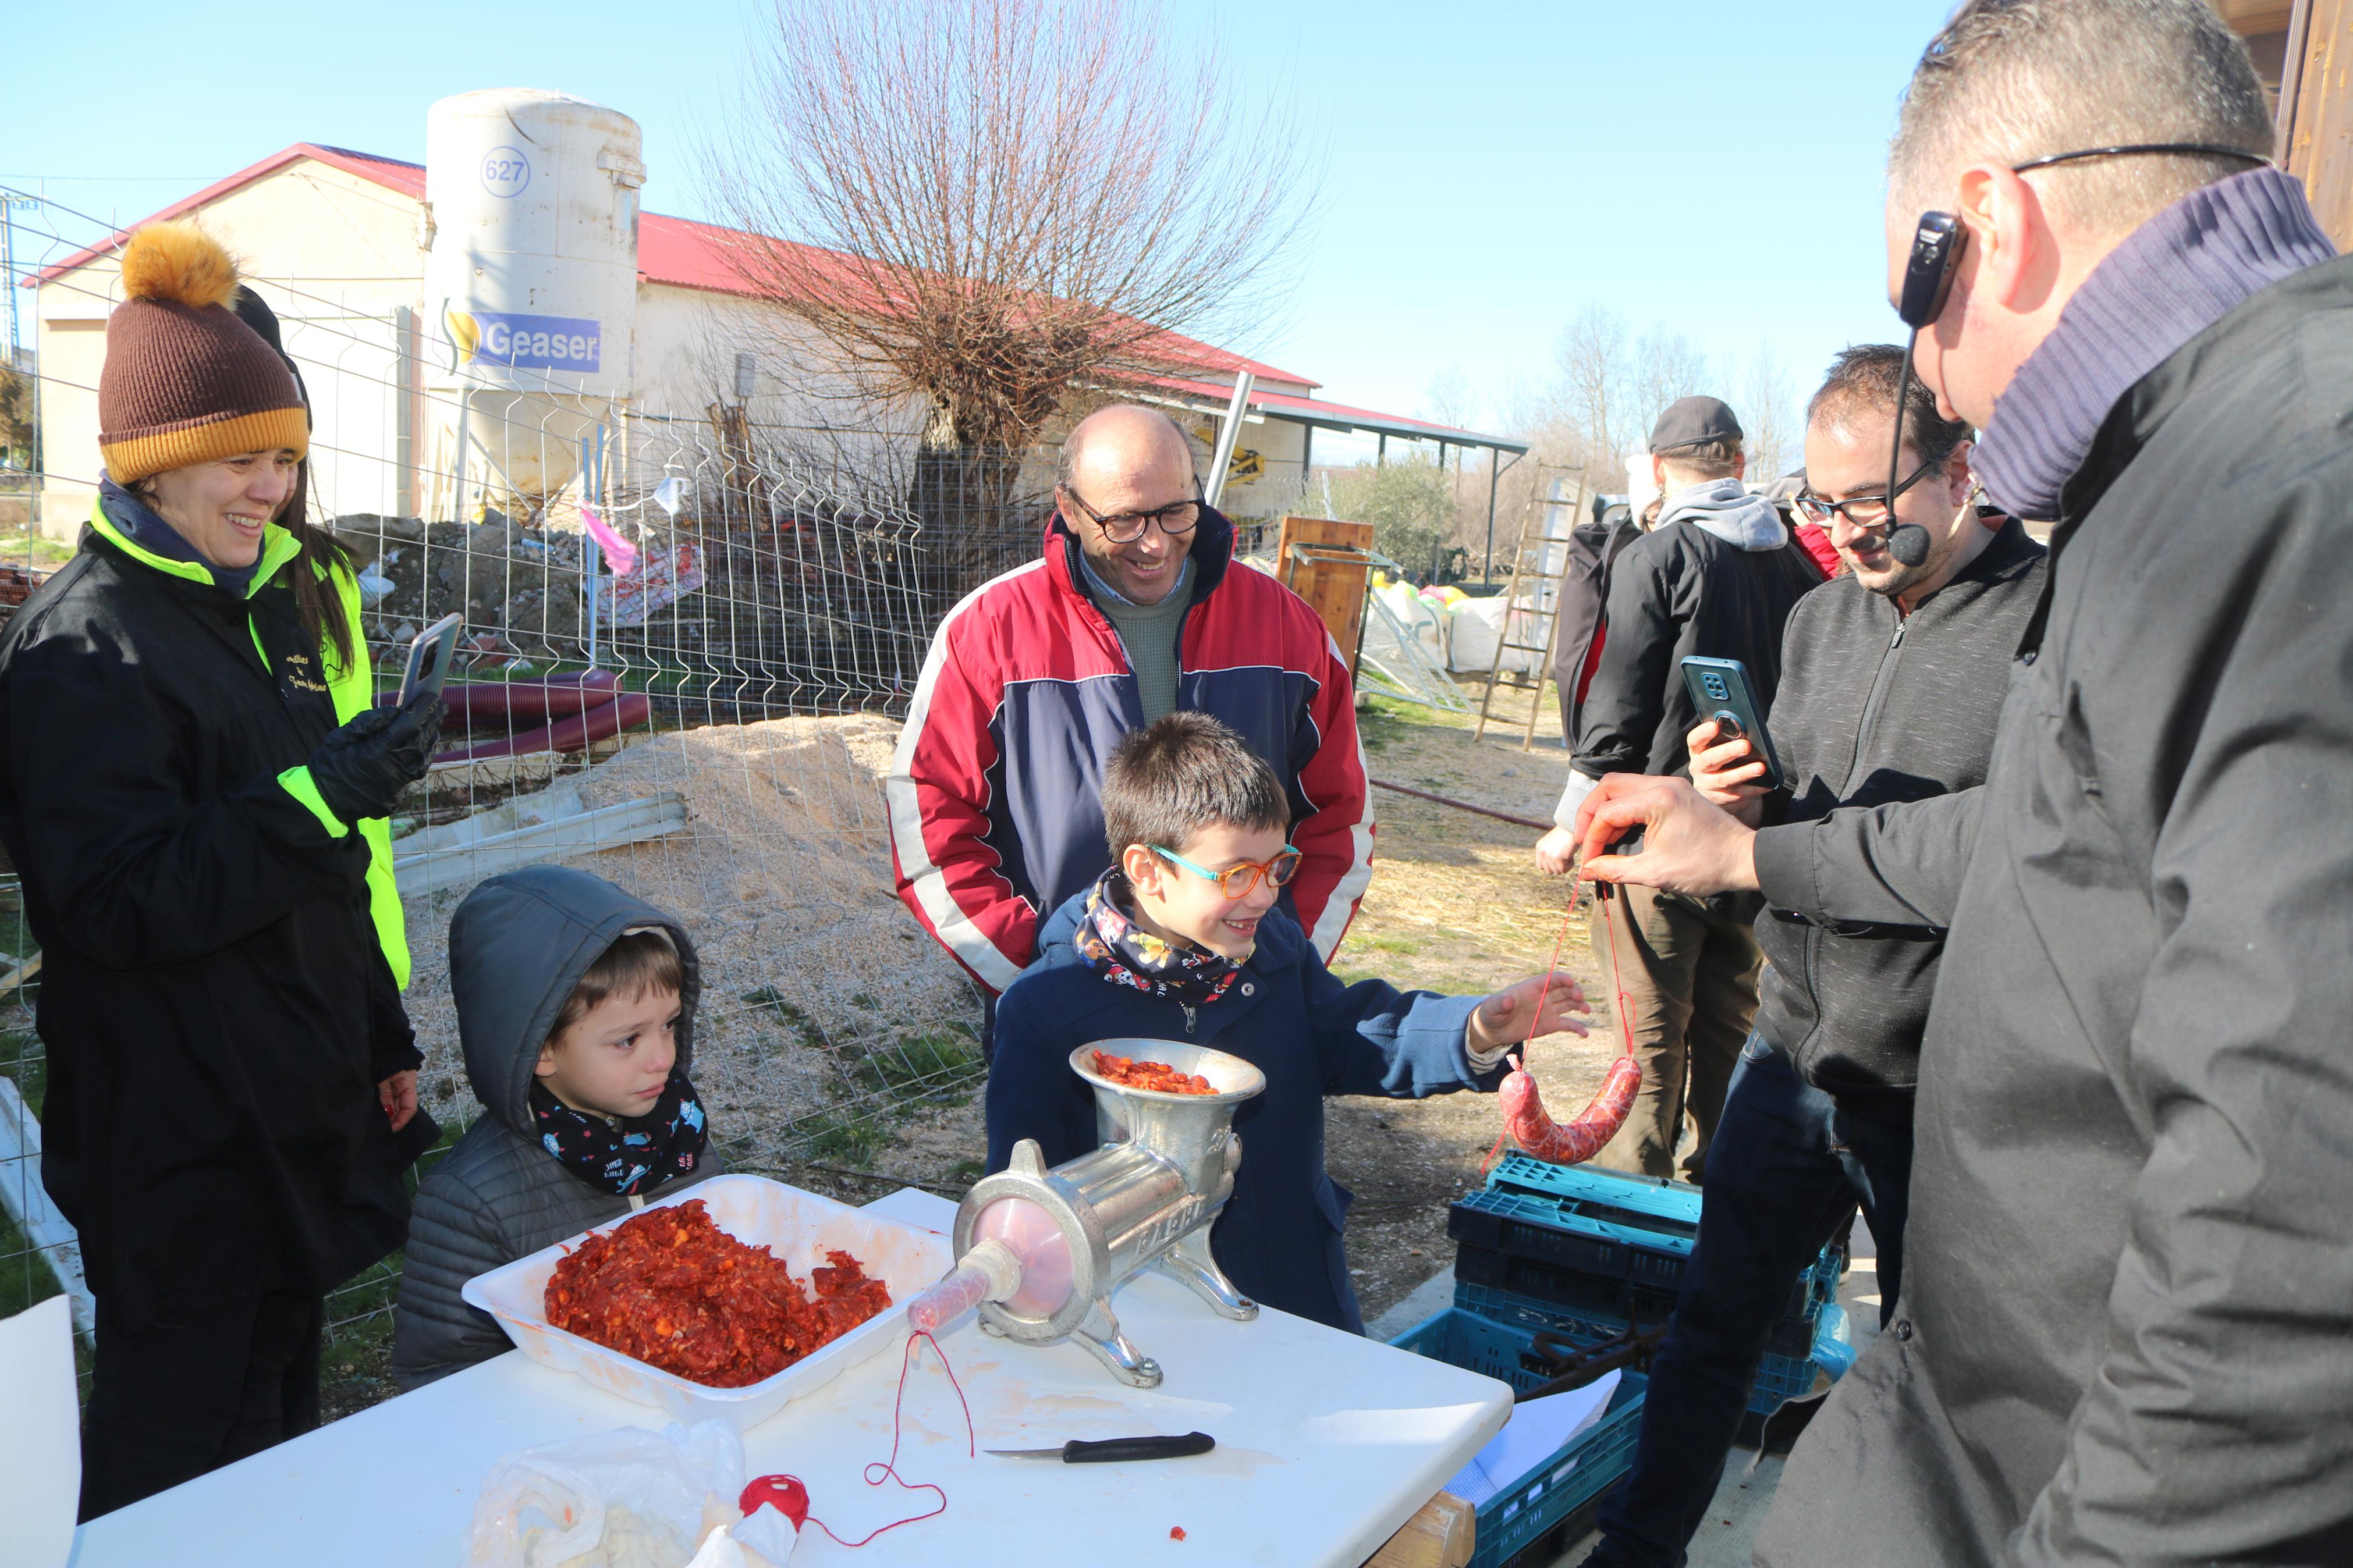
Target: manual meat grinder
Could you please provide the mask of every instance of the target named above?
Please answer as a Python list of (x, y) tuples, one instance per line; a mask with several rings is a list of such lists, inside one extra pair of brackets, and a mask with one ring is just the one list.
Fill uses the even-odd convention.
[[(1236, 1107), (1265, 1088), (1261, 1069), (1236, 1057), (1199, 1046), (1152, 1039), (1112, 1039), (1074, 1050), (1070, 1065), (1094, 1090), (1101, 1148), (1049, 1170), (1035, 1140), (1017, 1144), (1008, 1168), (976, 1184), (960, 1205), (953, 1236), (958, 1268), (908, 1306), (915, 1328), (934, 1329), (976, 1304), (986, 1332), (1037, 1345), (1073, 1337), (1125, 1384), (1148, 1389), (1161, 1383), (1161, 1368), (1126, 1339), (1108, 1301), (1118, 1287), (1149, 1268), (1181, 1280), (1223, 1318), (1249, 1321), (1259, 1310), (1223, 1275), (1209, 1255), (1208, 1227), (1231, 1194), (1243, 1151), (1231, 1125)], [(1208, 1080), (1215, 1093), (1187, 1095), (1132, 1088), (1109, 1081), (1092, 1070), (1095, 1052), (1160, 1063)]]

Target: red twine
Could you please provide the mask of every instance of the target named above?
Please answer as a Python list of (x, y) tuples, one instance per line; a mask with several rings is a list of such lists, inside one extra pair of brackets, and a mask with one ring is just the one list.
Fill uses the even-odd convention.
[[(1633, 1021), (1631, 1009), (1624, 992), (1615, 944), (1615, 931), (1609, 910), (1614, 900), (1597, 892), (1595, 902), (1600, 910), (1605, 937), (1609, 945), (1611, 980), (1624, 1047), (1623, 1055), (1632, 1055)], [(1538, 999), (1535, 1020), (1540, 1023), (1550, 980), (1557, 965), (1563, 942), (1576, 910), (1577, 902), (1574, 891), (1556, 935)], [(1506, 1130), (1499, 1129), (1497, 1139), (1478, 1169), (1482, 1180), (1500, 1160), (1509, 1135)]]
[(892, 1529), (938, 1516), (947, 1509), (945, 1490), (934, 1483), (911, 1483), (896, 1472), (895, 1464), (901, 1445), (904, 1392), (917, 1340), (930, 1342), (958, 1396), (967, 1426), (968, 1454), (976, 1454), (976, 1438), (966, 1398), (943, 1351), (930, 1331), (915, 1331), (907, 1339), (893, 1413), (893, 1441), (889, 1460), (868, 1464), (861, 1474), (866, 1485), (879, 1488), (886, 1478), (908, 1491), (931, 1490), (938, 1496), (938, 1505), (928, 1511), (892, 1521), (855, 1541), (844, 1541), (821, 1521), (809, 1516), (807, 1486), (797, 1477), (783, 1473), (757, 1478), (748, 1484), (739, 1499), (739, 1510), (747, 1516), (764, 1504), (775, 1506), (798, 1528), (811, 1522), (843, 1547), (856, 1550)]

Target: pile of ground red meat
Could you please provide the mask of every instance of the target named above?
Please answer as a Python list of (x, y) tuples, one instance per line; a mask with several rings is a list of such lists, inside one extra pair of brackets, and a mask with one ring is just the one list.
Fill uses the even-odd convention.
[(1098, 1076), (1121, 1086), (1176, 1094), (1207, 1095), (1218, 1092), (1205, 1077), (1180, 1072), (1166, 1064), (1150, 1060), (1136, 1060), (1096, 1050), (1092, 1056), (1093, 1069)]
[(718, 1227), (702, 1199), (638, 1214), (608, 1232), (592, 1235), (558, 1262), (545, 1290), (544, 1308), (549, 1323), (690, 1381), (713, 1387), (744, 1387), (780, 1372), (892, 1305), (884, 1283), (867, 1278), (858, 1258), (839, 1249), (827, 1254), (830, 1267), (812, 1269), (807, 1292), (767, 1247), (746, 1245)]

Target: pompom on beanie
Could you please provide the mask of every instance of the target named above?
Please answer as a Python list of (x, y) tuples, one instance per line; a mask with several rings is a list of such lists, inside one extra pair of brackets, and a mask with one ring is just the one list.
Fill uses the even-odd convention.
[(219, 243), (189, 222), (161, 222), (137, 231), (123, 248), (121, 266), (124, 298), (110, 317), (99, 394), (101, 451), (109, 478), (125, 487), (158, 472), (252, 452), (285, 448), (307, 456), (310, 420), (300, 387), (285, 358), (237, 313), (240, 282), (236, 265)]

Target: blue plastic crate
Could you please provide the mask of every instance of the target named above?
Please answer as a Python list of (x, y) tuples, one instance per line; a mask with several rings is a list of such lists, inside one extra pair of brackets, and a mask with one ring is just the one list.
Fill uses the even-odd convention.
[[(1625, 1328), (1623, 1321), (1605, 1317), (1585, 1318), (1565, 1314), (1552, 1303), (1458, 1280), (1455, 1291), (1456, 1307), (1494, 1323), (1527, 1332), (1548, 1331), (1579, 1345), (1595, 1345), (1614, 1337)], [(1816, 1362), (1810, 1355), (1767, 1354), (1764, 1357), (1746, 1408), (1760, 1415), (1769, 1414), (1785, 1400), (1810, 1391), (1815, 1382)], [(1820, 1323), (1810, 1325), (1819, 1338)]]
[[(1477, 1509), (1476, 1545), (1469, 1568), (1498, 1568), (1618, 1480), (1630, 1467), (1638, 1434), (1645, 1378), (1631, 1372), (1623, 1373), (1603, 1416), (1526, 1477)], [(1493, 1376), (1523, 1393), (1551, 1378), (1544, 1359), (1533, 1353), (1534, 1332), (1450, 1308), (1391, 1341), (1397, 1347)]]
[[(1553, 1260), (1488, 1248), (1465, 1240), (1458, 1241), (1455, 1270), (1457, 1281), (1501, 1290), (1546, 1304), (1553, 1315), (1655, 1325), (1665, 1321), (1675, 1305), (1675, 1297), (1661, 1290), (1630, 1289), (1624, 1281), (1602, 1279)], [(1802, 1356), (1809, 1352), (1820, 1300), (1815, 1290), (1815, 1270), (1795, 1281), (1782, 1314), (1768, 1330), (1767, 1349), (1774, 1354)]]
[[(1465, 1258), (1457, 1267), (1489, 1286), (1555, 1300), (1572, 1311), (1604, 1310), (1651, 1322), (1672, 1310), (1697, 1236), (1702, 1191), (1684, 1184), (1577, 1167), (1555, 1166), (1514, 1153), (1500, 1163), (1486, 1185), (1449, 1206), (1449, 1232), (1464, 1249), (1482, 1248), (1495, 1258)], [(1842, 1261), (1839, 1248), (1830, 1247), (1795, 1284), (1779, 1317), (1789, 1328), (1776, 1342), (1788, 1353), (1802, 1353), (1810, 1321), (1821, 1303), (1834, 1299)], [(1525, 1260), (1532, 1268), (1499, 1260)]]
[(1486, 1179), (1488, 1187), (1510, 1188), (1575, 1200), (1592, 1200), (1624, 1210), (1631, 1215), (1684, 1224), (1695, 1231), (1703, 1190), (1694, 1184), (1582, 1165), (1559, 1165), (1514, 1152), (1506, 1154)]

